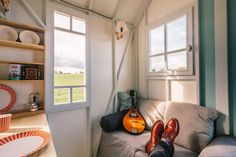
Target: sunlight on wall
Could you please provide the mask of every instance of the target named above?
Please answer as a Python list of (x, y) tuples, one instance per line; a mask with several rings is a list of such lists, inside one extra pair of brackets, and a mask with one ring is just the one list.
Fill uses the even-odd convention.
[(194, 81), (171, 81), (170, 84), (170, 94), (171, 92), (170, 99), (172, 101), (183, 102), (194, 103), (192, 104), (197, 104), (197, 99), (198, 95), (197, 90), (197, 83)]
[(171, 100), (173, 101), (177, 101), (181, 102), (184, 101), (184, 93), (183, 84), (180, 83), (180, 82), (174, 81), (176, 82), (172, 82), (171, 85)]

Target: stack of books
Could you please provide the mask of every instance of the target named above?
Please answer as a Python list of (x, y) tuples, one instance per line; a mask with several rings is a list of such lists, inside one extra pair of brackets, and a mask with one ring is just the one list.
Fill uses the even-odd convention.
[(15, 64), (11, 64), (9, 67), (9, 80), (41, 80), (43, 79), (41, 73), (42, 75), (42, 66), (34, 65), (25, 65)]

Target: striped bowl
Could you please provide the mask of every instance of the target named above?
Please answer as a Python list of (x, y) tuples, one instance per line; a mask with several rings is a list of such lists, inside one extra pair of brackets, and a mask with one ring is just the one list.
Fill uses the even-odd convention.
[(32, 155), (33, 153), (35, 157), (39, 151), (45, 147), (46, 147), (49, 142), (51, 138), (51, 134), (49, 132), (41, 130), (30, 130), (32, 131), (19, 132), (21, 133), (14, 134), (10, 136), (0, 139), (0, 156), (3, 157), (10, 157), (8, 156), (15, 157), (27, 157)]
[(0, 114), (0, 132), (4, 132), (8, 130), (9, 128), (10, 127), (12, 114)]

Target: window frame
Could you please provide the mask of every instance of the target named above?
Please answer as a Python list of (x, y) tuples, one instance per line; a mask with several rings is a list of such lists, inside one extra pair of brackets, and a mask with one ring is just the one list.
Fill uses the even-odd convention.
[[(49, 42), (46, 49), (47, 51), (46, 57), (47, 57), (46, 61), (47, 73), (46, 71), (47, 78), (46, 87), (47, 91), (46, 92), (47, 96), (46, 100), (47, 106), (47, 112), (50, 113), (63, 111), (76, 109), (85, 108), (90, 106), (90, 73), (89, 46), (89, 19), (87, 14), (79, 11), (72, 8), (69, 8), (59, 4), (53, 3), (55, 5), (51, 5), (47, 6), (47, 15), (49, 16), (47, 20), (47, 25), (46, 40)], [(72, 18), (75, 17), (86, 21), (85, 36), (86, 45), (85, 64), (85, 85), (79, 86), (73, 86), (73, 87), (77, 88), (78, 87), (84, 87), (86, 90), (85, 95), (86, 93), (86, 100), (82, 102), (77, 102), (73, 103), (73, 102), (65, 104), (57, 104), (59, 105), (54, 104), (54, 89), (59, 88), (54, 85), (54, 33), (56, 27), (58, 29), (56, 30), (61, 30), (72, 33), (72, 25), (70, 25), (70, 31), (66, 29), (54, 26), (54, 13), (55, 11), (69, 15), (70, 15), (71, 22), (72, 24)], [(73, 31), (74, 33), (79, 34), (83, 34), (85, 33), (80, 33), (76, 31)], [(70, 98), (72, 101), (72, 95), (71, 93)], [(64, 87), (62, 88), (67, 87), (67, 86), (62, 86)]]
[[(147, 44), (146, 51), (146, 75), (147, 77), (158, 76), (185, 76), (194, 75), (194, 49), (193, 42), (194, 44), (193, 37), (193, 29), (194, 31), (193, 24), (193, 9), (191, 6), (190, 8), (180, 11), (171, 14), (146, 27), (146, 42), (147, 40), (146, 46)], [(186, 31), (187, 29), (186, 36), (186, 48), (178, 49), (170, 51), (167, 51), (167, 24), (179, 18), (184, 15), (186, 15)], [(186, 50), (187, 58), (186, 62), (187, 64), (187, 70), (183, 71), (172, 70), (168, 70), (157, 72), (150, 72), (150, 66), (151, 62), (150, 61), (151, 57), (159, 56), (163, 56), (164, 54), (164, 65), (165, 69), (166, 69), (168, 65), (167, 56), (169, 54), (175, 54), (179, 52), (183, 52), (181, 51)], [(150, 31), (162, 26), (163, 24), (164, 26), (164, 52), (156, 54), (151, 54), (150, 52), (151, 48)], [(191, 49), (190, 51), (187, 49)], [(191, 48), (188, 47), (192, 46), (191, 47)]]

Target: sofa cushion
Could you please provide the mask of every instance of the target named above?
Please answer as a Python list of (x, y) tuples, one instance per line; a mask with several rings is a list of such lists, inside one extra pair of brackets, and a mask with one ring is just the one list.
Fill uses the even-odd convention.
[[(114, 132), (109, 132), (111, 133), (104, 132), (103, 131), (102, 136), (99, 150), (98, 157), (142, 157), (148, 157), (148, 155), (145, 151), (145, 145), (148, 140), (149, 140), (150, 136), (150, 132), (145, 131), (145, 132), (139, 135), (132, 135), (127, 133), (123, 131), (116, 131)], [(175, 149), (174, 156), (172, 157), (196, 157), (199, 155), (183, 147), (176, 145), (174, 145)]]
[(212, 138), (214, 134), (214, 121), (216, 120), (217, 116), (217, 112), (216, 110), (188, 103), (179, 103), (173, 102), (168, 105), (165, 113), (164, 120), (165, 125), (170, 118), (177, 118), (179, 121), (180, 127), (180, 131), (175, 141), (175, 143), (197, 153), (200, 153), (203, 148), (209, 143)]
[(139, 101), (138, 110), (142, 115), (146, 123), (146, 130), (151, 130), (152, 125), (158, 120), (164, 120), (164, 114), (166, 107), (166, 103), (164, 101), (150, 100), (151, 99), (147, 100), (142, 99), (140, 100)]
[(127, 133), (123, 131), (116, 131), (114, 132), (102, 132), (101, 140), (99, 150), (98, 157), (144, 157), (148, 157), (148, 156), (145, 152), (145, 144), (151, 133), (145, 132), (139, 135), (132, 135)]
[(235, 157), (236, 155), (236, 137), (226, 136), (221, 136), (213, 139), (211, 143), (205, 148), (202, 151), (199, 156), (200, 157), (231, 157)]
[(176, 144), (174, 144), (174, 156), (172, 157), (198, 157), (198, 154), (194, 152), (183, 147)]

